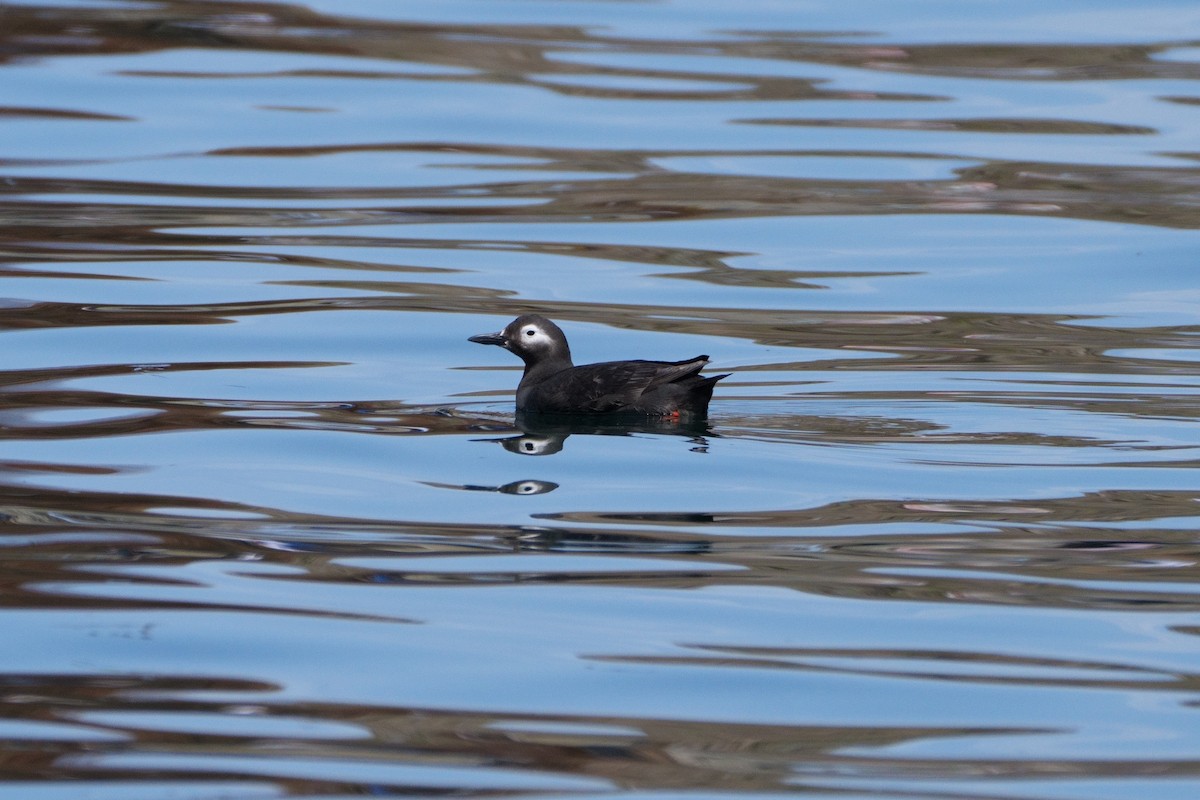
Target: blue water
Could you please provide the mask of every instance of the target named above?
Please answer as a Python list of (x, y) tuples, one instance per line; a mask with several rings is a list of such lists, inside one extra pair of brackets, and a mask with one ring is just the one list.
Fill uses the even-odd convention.
[[(289, 797), (858, 798), (1008, 800), (1191, 800), (1200, 790), (1200, 545), (1200, 285), (1193, 274), (1200, 245), (1200, 8), (1188, 2), (602, 2), (77, 2), (0, 4), (0, 516), (0, 633), (9, 645), (0, 664), (0, 797), (24, 800), (234, 800)], [(514, 417), (517, 359), (465, 341), (533, 311), (565, 329), (577, 362), (709, 355), (722, 380), (704, 424), (566, 425)]]

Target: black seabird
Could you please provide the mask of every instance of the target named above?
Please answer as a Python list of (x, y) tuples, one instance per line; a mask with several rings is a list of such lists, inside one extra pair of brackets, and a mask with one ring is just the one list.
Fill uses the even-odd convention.
[(564, 334), (555, 323), (539, 315), (519, 316), (500, 332), (469, 337), (471, 342), (502, 346), (525, 361), (525, 370), (517, 390), (516, 407), (519, 412), (561, 414), (628, 414), (632, 415), (701, 418), (705, 416), (716, 382), (728, 375), (705, 376), (698, 374), (709, 361), (706, 355), (676, 362), (637, 360), (606, 362), (575, 366)]

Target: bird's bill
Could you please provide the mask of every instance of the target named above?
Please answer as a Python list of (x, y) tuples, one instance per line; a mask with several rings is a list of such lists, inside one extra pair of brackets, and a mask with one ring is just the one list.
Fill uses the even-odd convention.
[(507, 341), (502, 331), (497, 333), (482, 334), (469, 337), (468, 341), (480, 344), (490, 345), (505, 346)]

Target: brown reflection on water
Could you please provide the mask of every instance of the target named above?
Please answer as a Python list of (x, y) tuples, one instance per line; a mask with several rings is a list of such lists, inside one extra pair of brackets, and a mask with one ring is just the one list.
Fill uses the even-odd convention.
[[(77, 194), (118, 195), (124, 202), (97, 204), (68, 201), (53, 203), (54, 215), (46, 215), (47, 203), (16, 199), (5, 200), (4, 213), (18, 229), (5, 234), (15, 245), (56, 239), (85, 241), (98, 235), (126, 245), (217, 244), (245, 241), (242, 237), (163, 234), (153, 229), (168, 227), (315, 228), (344, 225), (515, 222), (614, 222), (783, 216), (930, 214), (1001, 214), (1098, 220), (1188, 229), (1200, 227), (1196, 188), (1200, 171), (1193, 167), (1116, 166), (992, 160), (968, 167), (951, 164), (964, 156), (886, 151), (806, 150), (741, 150), (585, 151), (503, 146), (381, 143), (317, 148), (237, 148), (208, 154), (223, 157), (300, 157), (360, 152), (469, 152), (516, 159), (538, 159), (534, 165), (505, 165), (505, 170), (596, 172), (595, 178), (562, 180), (558, 174), (539, 180), (470, 183), (444, 187), (406, 186), (363, 188), (202, 186), (13, 176), (0, 189), (0, 196)], [(945, 160), (951, 177), (919, 180), (823, 179), (757, 174), (729, 175), (671, 170), (651, 162), (671, 158), (771, 158), (781, 164), (804, 159), (835, 159)], [(196, 198), (261, 198), (258, 207), (195, 205)], [(320, 200), (391, 201), (385, 204), (320, 209)], [(178, 206), (130, 204), (128, 197), (180, 197)], [(270, 200), (314, 200), (301, 216), (292, 208), (270, 208)], [(469, 198), (477, 204), (445, 207), (438, 200)], [(259, 243), (288, 244), (286, 237), (255, 237)], [(488, 200), (525, 200), (525, 205), (496, 205)]]
[[(547, 55), (565, 48), (586, 54), (599, 45), (612, 52), (713, 55), (826, 64), (871, 70), (912, 72), (947, 76), (1039, 80), (1186, 79), (1200, 77), (1200, 65), (1156, 58), (1166, 50), (1191, 44), (1187, 41), (1146, 44), (881, 44), (829, 41), (829, 32), (737, 31), (732, 37), (688, 40), (611, 36), (603, 29), (567, 25), (435, 24), (358, 19), (317, 13), (297, 4), (184, 2), (145, 3), (135, 7), (48, 9), (18, 6), (2, 9), (6, 58), (53, 53), (135, 52), (175, 47), (248, 48), (359, 56), (472, 69), (488, 80), (518, 80), (527, 73), (564, 75), (585, 74), (680, 76), (676, 71), (636, 71), (614, 67), (587, 67)], [(738, 76), (738, 82), (752, 82), (769, 96), (796, 96), (795, 85), (810, 86), (809, 81), (779, 77)], [(348, 73), (388, 78), (390, 71), (363, 70)], [(716, 80), (731, 80), (727, 74), (698, 74)]]
[[(501, 418), (439, 407), (409, 406), (401, 403), (273, 401), (147, 397), (103, 392), (67, 390), (47, 390), (0, 394), (0, 440), (13, 439), (53, 440), (228, 428), (277, 428), (337, 431), (390, 435), (488, 433), (513, 431), (512, 425)], [(39, 417), (46, 412), (64, 409), (95, 410), (95, 420), (77, 419), (68, 423), (44, 421)], [(156, 372), (171, 368), (165, 365), (156, 367)]]
[[(488, 409), (476, 410), (470, 404), (426, 406), (394, 401), (356, 400), (322, 401), (171, 397), (69, 388), (66, 382), (83, 378), (218, 369), (320, 368), (331, 363), (250, 362), (108, 365), (0, 372), (0, 440), (55, 440), (203, 430), (264, 429), (331, 431), (377, 435), (478, 435), (477, 442), (493, 442), (523, 455), (550, 455), (564, 450), (572, 436), (650, 433), (683, 437), (694, 452), (707, 452), (711, 438), (740, 438), (805, 445), (921, 444), (928, 445), (1011, 447), (1014, 454), (1001, 461), (995, 455), (985, 464), (1019, 466), (1032, 457), (1027, 448), (1053, 447), (1065, 451), (1059, 458), (1069, 465), (1069, 452), (1109, 448), (1101, 460), (1093, 456), (1092, 463), (1111, 467), (1176, 468), (1192, 466), (1196, 456), (1185, 442), (1173, 445), (1025, 430), (953, 431), (933, 421), (892, 416), (819, 416), (795, 411), (725, 414), (696, 427), (669, 420), (638, 425), (573, 422), (564, 426), (551, 421), (522, 419)], [(970, 403), (1095, 413), (1132, 419), (1194, 419), (1198, 409), (1189, 393), (1143, 392), (1136, 394), (1070, 390), (1070, 384), (1051, 383), (1044, 392), (825, 392), (809, 388), (801, 393), (810, 400), (860, 402), (876, 399), (881, 402)], [(789, 370), (830, 368), (830, 361), (811, 365), (786, 365)], [(946, 451), (941, 455), (967, 465), (971, 458)], [(725, 400), (737, 404), (737, 382), (733, 382)], [(1044, 455), (1036, 455), (1036, 466), (1051, 466)], [(66, 422), (54, 415), (61, 411), (74, 412)], [(471, 394), (492, 399), (492, 391)], [(787, 520), (783, 524), (803, 524), (803, 520)]]
[[(567, 775), (596, 779), (602, 787), (649, 791), (694, 790), (733, 792), (795, 791), (797, 773), (811, 780), (853, 776), (864, 780), (884, 771), (915, 775), (924, 770), (946, 769), (952, 762), (914, 762), (886, 755), (888, 748), (924, 741), (976, 737), (1051, 734), (1057, 731), (1032, 728), (875, 727), (761, 725), (639, 717), (482, 714), (434, 708), (272, 702), (270, 684), (226, 678), (79, 675), (68, 678), (11, 675), (0, 678), (0, 695), (10, 710), (9, 719), (69, 726), (98, 738), (90, 741), (9, 742), (0, 758), (9, 780), (145, 780), (145, 771), (120, 766), (125, 758), (173, 754), (186, 757), (187, 765), (154, 769), (157, 781), (260, 777), (253, 760), (271, 758), (271, 783), (290, 795), (376, 794), (400, 791), (467, 796), (509, 796), (480, 789), (467, 768), (474, 766), (514, 770), (532, 775)], [(455, 767), (467, 785), (440, 789), (395, 779), (380, 785), (346, 776), (353, 765)], [(1017, 776), (1096, 774), (1075, 761), (1008, 761), (998, 774)], [(1106, 763), (1115, 774), (1137, 774), (1154, 768), (1170, 774), (1189, 774), (1184, 763), (1164, 762)], [(340, 778), (302, 780), (288, 776), (291, 761), (297, 764), (328, 760)], [(981, 761), (969, 766), (952, 761), (961, 774), (995, 774), (1002, 762)], [(190, 732), (187, 727), (198, 714), (228, 733)], [(268, 735), (236, 732), (265, 724), (297, 732)], [(245, 757), (244, 768), (207, 763), (219, 756)]]
[[(120, 741), (9, 743), (2, 758), (6, 773), (13, 780), (100, 780), (145, 779), (145, 771), (122, 766), (142, 756), (180, 755), (188, 766), (158, 766), (154, 771), (155, 780), (259, 779), (262, 759), (271, 759), (270, 784), (289, 795), (376, 794), (398, 791), (475, 796), (498, 796), (480, 788), (467, 767), (502, 768), (521, 774), (589, 778), (610, 789), (630, 791), (777, 792), (819, 791), (832, 780), (845, 787), (872, 786), (874, 781), (933, 778), (1037, 779), (1167, 777), (1186, 778), (1198, 775), (1196, 763), (1181, 759), (1079, 759), (1053, 756), (997, 759), (905, 757), (904, 746), (1004, 737), (1051, 737), (1067, 730), (981, 726), (969, 729), (923, 726), (762, 725), (640, 717), (483, 714), (432, 708), (271, 702), (268, 685), (229, 679), (81, 675), (65, 680), (36, 676), (6, 676), (0, 689), (16, 719), (74, 725)], [(789, 668), (806, 658), (902, 662), (914, 659), (953, 668), (956, 656), (946, 653), (728, 652), (725, 662), (771, 669)], [(1122, 665), (1001, 659), (993, 661), (998, 669), (1126, 674), (1129, 685), (1184, 691), (1197, 677), (1143, 675)], [(369, 781), (346, 776), (356, 764), (370, 769), (390, 765), (458, 768), (465, 786), (436, 788), (398, 778)], [(239, 734), (234, 731), (264, 723), (305, 723), (313, 733)], [(332, 767), (326, 779), (290, 777), (289, 765), (325, 763)], [(229, 733), (188, 732), (193, 715), (207, 715)], [(870, 796), (912, 797), (903, 790), (879, 792), (874, 786)], [(342, 736), (322, 736), (322, 725)], [(205, 693), (228, 699), (206, 701)], [(238, 770), (236, 757), (250, 759)], [(209, 762), (225, 755), (235, 760)]]
[[(236, 362), (189, 362), (181, 364), (113, 364), (0, 372), (0, 441), (29, 439), (42, 441), (170, 432), (246, 428), (286, 428), (294, 430), (321, 430), (393, 435), (421, 434), (508, 433), (516, 429), (502, 418), (443, 407), (414, 406), (400, 402), (356, 401), (273, 401), (140, 395), (70, 388), (69, 383), (89, 378), (213, 370), (256, 370), (316, 368), (337, 366), (329, 362), (240, 361)], [(45, 415), (65, 410), (79, 411), (67, 423)]]
[[(832, 42), (819, 34), (741, 33), (731, 38), (690, 41), (614, 37), (601, 30), (562, 25), (441, 25), (369, 21), (320, 14), (295, 5), (222, 3), (163, 2), (118, 9), (65, 9), (14, 7), (0, 9), (0, 58), (147, 52), (194, 46), (399, 61), (397, 69), (125, 73), (174, 81), (309, 76), (351, 80), (367, 79), (523, 85), (558, 94), (654, 101), (708, 101), (843, 100), (855, 103), (952, 100), (917, 94), (876, 92), (862, 87), (834, 91), (815, 78), (749, 74), (604, 65), (602, 56), (659, 56), (752, 59), (849, 67), (859, 70), (1029, 81), (1055, 80), (1197, 79), (1200, 64), (1158, 58), (1179, 43), (1112, 45), (1057, 44), (919, 45)], [(296, 198), (409, 201), (402, 207), (314, 210), (301, 222), (281, 208), (221, 209), (106, 203), (99, 217), (108, 241), (126, 240), (113, 229), (130, 223), (148, 234), (145, 228), (241, 225), (283, 227), (398, 222), (453, 221), (589, 221), (831, 214), (974, 213), (1072, 217), (1196, 229), (1196, 169), (995, 161), (957, 170), (956, 177), (922, 181), (814, 180), (764, 175), (714, 175), (673, 171), (651, 162), (671, 155), (955, 159), (962, 155), (841, 150), (577, 150), (454, 140), (446, 142), (366, 142), (317, 147), (233, 147), (214, 151), (211, 156), (299, 157), (370, 151), (455, 152), (538, 160), (526, 170), (596, 172), (595, 179), (488, 183), (447, 187), (335, 188), (196, 187), (68, 179), (14, 178), (1, 188), (8, 194), (86, 193), (137, 196)], [(1153, 128), (1087, 120), (1002, 118), (958, 119), (943, 116), (932, 119), (746, 118), (743, 123), (1043, 134), (1149, 135)], [(62, 236), (61, 227), (96, 227), (97, 207), (75, 202), (61, 203), (48, 223), (45, 203), (6, 202), (6, 213), (52, 226), (57, 235), (24, 235), (24, 241), (44, 241)], [(0, 115), (112, 118), (114, 124), (129, 124), (121, 117), (88, 110), (0, 108)], [(440, 208), (420, 201), (462, 196), (481, 198), (479, 207)], [(529, 207), (488, 207), (492, 198), (529, 199)], [(680, 80), (713, 84), (709, 90), (672, 89)], [(600, 53), (600, 63), (586, 64), (587, 56)], [(403, 63), (422, 64), (423, 70), (404, 69)]]
[(1200, 687), (1200, 674), (1164, 672), (1122, 663), (1037, 658), (967, 651), (924, 650), (796, 648), (711, 646), (695, 644), (687, 647), (698, 654), (674, 659), (635, 659), (643, 664), (674, 660), (695, 664), (708, 660), (714, 663), (729, 663), (730, 658), (740, 665), (777, 669), (798, 669), (943, 681), (983, 682), (1016, 685), (1036, 685), (1093, 688), (1159, 689), (1169, 691), (1191, 692)]
[[(877, 523), (929, 523), (962, 522), (973, 524), (1050, 528), (1056, 523), (1111, 523), (1148, 522), (1161, 518), (1200, 518), (1200, 508), (1195, 491), (1132, 491), (1109, 490), (1068, 497), (995, 501), (908, 500), (898, 501), (857, 500), (824, 505), (814, 509), (740, 512), (706, 512), (702, 520), (706, 525), (725, 526), (779, 527), (801, 529)], [(559, 520), (582, 522), (617, 522), (635, 525), (691, 525), (697, 520), (693, 515), (647, 512), (632, 513), (612, 512), (564, 512), (547, 517)]]
[[(252, 138), (200, 153), (142, 153), (147, 158), (204, 157), (222, 165), (368, 154), (425, 154), (471, 172), (457, 185), (316, 186), (297, 168), (295, 186), (221, 185), (51, 175), (78, 162), (0, 157), (0, 200), (0, 277), (124, 282), (127, 262), (244, 262), (293, 268), (271, 300), (168, 304), (5, 301), (0, 329), (14, 332), (115, 326), (214, 325), (259, 316), (354, 310), (510, 316), (536, 311), (558, 319), (826, 351), (736, 367), (712, 426), (670, 444), (699, 449), (722, 437), (808, 445), (982, 445), (1013, 448), (1010, 467), (1101, 450), (1087, 466), (1196, 467), (1193, 450), (1078, 430), (961, 432), (902, 411), (906, 403), (964, 403), (1086, 413), (1137, 421), (1194, 420), (1196, 360), (1142, 357), (1138, 351), (1194, 350), (1197, 326), (1109, 327), (1073, 314), (972, 313), (951, 309), (804, 311), (805, 293), (866, 273), (742, 267), (735, 251), (626, 244), (597, 225), (594, 241), (514, 241), (491, 224), (592, 223), (838, 215), (989, 214), (1105, 221), (1183, 230), (1200, 229), (1200, 170), (1193, 166), (1117, 166), (867, 149), (585, 149), (461, 140), (469, 131), (430, 141), (357, 141), (284, 147)], [(0, 593), (9, 612), (91, 612), (157, 609), (194, 613), (235, 610), (245, 620), (276, 614), (375, 618), (303, 606), (307, 589), (373, 588), (402, 597), (408, 589), (553, 586), (713, 590), (731, 587), (949, 609), (1197, 612), (1196, 491), (1118, 488), (994, 501), (940, 493), (783, 507), (646, 511), (560, 507), (512, 523), (342, 517), (179, 494), (62, 489), (77, 477), (121, 476), (130, 467), (3, 458), (0, 462)], [(8, 780), (253, 780), (280, 794), (430, 794), (429, 785), (290, 777), (289, 766), (324, 759), (343, 768), (384, 764), (498, 768), (595, 779), (602, 786), (650, 792), (797, 793), (904, 779), (1061, 779), (1200, 777), (1195, 759), (905, 757), (905, 746), (996, 736), (1070, 736), (1070, 729), (880, 725), (756, 725), (714, 720), (482, 713), (443, 708), (274, 701), (282, 685), (233, 677), (96, 674), (90, 667), (75, 675), (0, 675), (5, 720), (77, 726), (99, 738), (48, 742), (6, 733), (0, 764)], [(841, 43), (819, 34), (739, 33), (687, 41), (609, 35), (604, 29), (565, 25), (434, 25), (351, 19), (280, 3), (162, 2), (88, 8), (0, 5), (0, 62), (202, 48), (219, 52), (203, 69), (125, 71), (128, 80), (231, 86), (246, 78), (397, 81), (516, 86), (560, 98), (718, 104), (788, 100), (837, 101), (838, 113), (808, 120), (737, 106), (737, 131), (781, 133), (791, 127), (1020, 136), (1152, 137), (1154, 126), (1085, 119), (958, 116), (948, 96), (874, 89), (873, 78), (900, 73), (998, 81), (1200, 80), (1200, 64), (1160, 58), (1181, 43), (930, 45)], [(183, 398), (89, 390), (71, 384), (154, 371), (323, 369), (334, 361), (215, 361), (181, 364), (118, 363), (0, 371), (0, 443), (261, 428), (466, 438), (564, 451), (593, 431), (525, 432), (509, 414), (474, 410), (477, 393), (445, 407), (347, 398), (326, 402)], [(576, 653), (597, 664), (834, 675), (856, 679), (1095, 690), (1162, 693), (1173, 703), (1200, 690), (1200, 675), (1128, 662), (933, 648), (755, 647), (718, 640), (674, 643), (676, 651)], [(770, 309), (527, 298), (496, 287), (438, 281), (460, 270), (369, 260), (385, 249), (542, 255), (650, 265), (658, 278), (781, 292)], [(750, 158), (786, 165), (817, 159), (888, 159), (943, 168), (929, 180), (837, 179), (710, 173), (672, 161), (684, 155), (692, 161)], [(821, 371), (1024, 373), (1007, 389), (824, 391)], [(188, 725), (189, 714), (347, 724), (363, 735), (341, 742), (310, 735), (211, 733)], [(511, 459), (521, 471), (489, 483), (421, 481), (421, 489), (455, 500), (479, 492), (557, 500), (570, 494), (537, 474), (539, 460)], [(79, 98), (0, 107), (0, 124), (137, 126), (137, 118), (74, 105)], [(187, 568), (211, 562), (247, 567), (246, 580), (295, 587), (288, 609), (251, 597), (229, 600)], [(220, 50), (363, 58), (363, 69), (220, 70)], [(738, 388), (772, 386), (823, 403), (887, 401), (888, 415), (865, 417), (743, 402)], [(712, 69), (638, 68), (641, 57), (706, 57)], [(406, 229), (442, 223), (472, 227), (472, 239), (405, 235)], [(770, 59), (796, 75), (741, 74), (736, 59)], [(205, 760), (220, 755), (272, 761), (274, 776)], [(813, 65), (854, 68), (835, 87), (805, 72)], [(122, 758), (176, 754), (185, 761), (138, 768)], [(358, 248), (363, 260), (309, 255), (319, 248)], [(473, 785), (436, 790), (457, 796), (502, 795)], [(134, 624), (112, 635), (148, 641), (154, 629)], [(305, 269), (346, 271), (344, 279), (305, 279)], [(609, 554), (637, 564), (619, 572), (604, 569)], [(403, 632), (427, 621), (388, 615)], [(104, 274), (70, 272), (79, 263), (106, 265)], [(1189, 107), (1200, 100), (1180, 94), (1161, 100)], [(191, 600), (170, 592), (190, 579)]]
[[(243, 317), (348, 309), (477, 314), (481, 307), (500, 317), (539, 312), (556, 319), (600, 323), (622, 328), (741, 338), (772, 346), (818, 348), (887, 354), (877, 359), (861, 357), (751, 366), (746, 370), (915, 370), (1012, 370), (1068, 373), (1197, 375), (1200, 367), (1196, 360), (1147, 358), (1110, 352), (1194, 347), (1194, 326), (1122, 328), (1074, 324), (1088, 319), (1082, 316), (1034, 314), (820, 311), (760, 308), (666, 306), (517, 299), (504, 290), (413, 281), (294, 281), (298, 285), (373, 291), (375, 296), (337, 296), (285, 300), (166, 305), (79, 304), (42, 302), (0, 308), (0, 330), (108, 325), (215, 324)], [(1155, 395), (1095, 398), (1137, 409)], [(1187, 415), (1194, 413), (1176, 392), (1161, 392), (1163, 401)], [(137, 369), (138, 365), (110, 368), (117, 371)]]
[(804, 127), (878, 129), (883, 130), (953, 131), (1024, 134), (1122, 135), (1152, 135), (1158, 131), (1150, 127), (1062, 119), (1016, 118), (913, 119), (835, 119), (768, 118), (741, 121), (747, 123), (785, 125)]
[[(598, 44), (613, 53), (711, 54), (715, 49), (729, 56), (782, 57), (729, 42), (684, 42), (604, 36), (603, 32), (569, 25), (438, 25), (326, 16), (295, 5), (260, 3), (248, 14), (246, 4), (168, 2), (137, 9), (36, 11), (19, 7), (5, 10), (3, 49), (13, 55), (124, 53), (186, 47), (273, 50), (389, 60), (444, 67), (447, 73), (381, 68), (284, 70), (251, 73), (232, 71), (136, 71), (128, 74), (156, 77), (210, 79), (300, 75), (362, 79), (406, 78), (419, 80), (519, 84), (573, 96), (689, 100), (867, 99), (896, 100), (932, 99), (925, 95), (828, 90), (812, 79), (717, 74), (581, 65), (553, 57), (551, 51), (588, 52)], [(713, 83), (714, 89), (698, 90), (672, 85), (679, 78)], [(825, 60), (811, 57), (827, 51), (799, 47), (787, 56), (809, 61)], [(611, 78), (613, 86), (570, 83), (576, 76)], [(645, 88), (631, 87), (621, 81), (630, 78), (651, 81)], [(862, 48), (852, 45), (832, 48), (849, 53)]]
[[(1194, 492), (1109, 491), (1073, 497), (997, 502), (860, 500), (807, 509), (724, 512), (696, 510), (683, 513), (559, 512), (534, 514), (530, 524), (503, 525), (331, 517), (182, 496), (56, 490), (37, 485), (75, 467), (12, 463), (2, 466), (8, 477), (0, 487), (0, 511), (4, 513), (5, 593), (11, 603), (36, 607), (76, 605), (88, 582), (104, 582), (130, 564), (186, 565), (198, 560), (231, 559), (293, 567), (299, 572), (257, 576), (261, 580), (325, 581), (404, 586), (576, 583), (692, 588), (733, 585), (768, 586), (814, 594), (865, 599), (1103, 609), (1196, 611), (1200, 606), (1191, 587), (1200, 582), (1192, 532), (1179, 521), (1200, 518)], [(638, 556), (644, 565), (613, 574), (602, 559), (539, 571), (536, 561), (507, 562), (504, 556), (543, 553)], [(443, 569), (438, 557), (474, 554), (495, 556), (477, 570)], [(348, 556), (406, 556), (395, 568), (349, 566), (338, 559)], [(119, 593), (107, 600), (117, 607), (157, 606), (160, 602), (121, 598)], [(75, 586), (65, 596), (48, 587)], [(195, 601), (223, 609), (224, 600)], [(137, 574), (141, 584), (159, 579)], [(855, 526), (872, 533), (845, 533)]]

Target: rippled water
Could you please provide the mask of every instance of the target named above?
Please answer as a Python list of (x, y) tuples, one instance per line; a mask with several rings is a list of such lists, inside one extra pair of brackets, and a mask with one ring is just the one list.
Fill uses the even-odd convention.
[[(1, 795), (24, 800), (406, 796), (940, 798), (1051, 800), (1190, 800), (1200, 792), (1200, 278), (1200, 8), (1192, 0), (974, 3), (451, 0), (436, 3), (22, 2), (0, 3), (1, 507)], [(531, 310), (561, 322), (580, 361), (710, 355), (722, 381), (706, 425), (590, 428), (514, 419), (515, 358), (465, 340)]]

